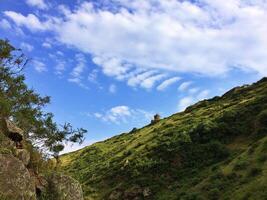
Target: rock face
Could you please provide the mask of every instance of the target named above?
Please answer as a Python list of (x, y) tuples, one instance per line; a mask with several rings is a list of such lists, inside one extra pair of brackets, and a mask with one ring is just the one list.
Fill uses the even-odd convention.
[(0, 200), (35, 200), (39, 198), (47, 200), (83, 200), (83, 196), (82, 189), (79, 183), (71, 177), (55, 173), (50, 176), (43, 176), (30, 167), (29, 161), (31, 157), (30, 152), (23, 148), (23, 131), (17, 127), (11, 122), (7, 120), (4, 121), (4, 126), (0, 119)]
[(35, 186), (34, 185), (28, 171), (25, 167), (23, 163), (23, 162), (11, 155), (7, 154), (0, 154), (0, 199), (15, 200), (36, 200)]
[(0, 148), (6, 148), (12, 150), (10, 149), (15, 149), (15, 143), (12, 141), (5, 135), (1, 132), (1, 129), (0, 132)]
[(17, 158), (22, 161), (25, 166), (27, 166), (29, 164), (30, 158), (30, 153), (25, 149), (18, 149), (16, 150)]
[(22, 130), (19, 128), (12, 122), (8, 120), (5, 120), (6, 127), (7, 133), (7, 135), (12, 141), (17, 142), (21, 142), (23, 139), (23, 130)]
[(54, 191), (56, 198), (54, 199), (59, 200), (83, 200), (83, 194), (81, 186), (78, 181), (68, 176), (60, 174), (55, 174), (51, 175), (49, 182), (51, 188), (53, 188), (53, 193)]

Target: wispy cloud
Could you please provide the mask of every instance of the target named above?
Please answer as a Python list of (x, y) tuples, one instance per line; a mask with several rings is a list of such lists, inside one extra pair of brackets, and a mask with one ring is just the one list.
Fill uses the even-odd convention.
[(111, 123), (115, 124), (128, 123), (131, 121), (140, 121), (140, 119), (147, 120), (151, 119), (153, 115), (151, 113), (141, 109), (133, 109), (127, 106), (123, 105), (119, 106), (116, 106), (111, 108), (105, 112), (101, 113), (97, 112), (92, 115), (97, 118), (102, 120), (102, 121)]
[(113, 94), (116, 93), (117, 89), (117, 88), (115, 84), (111, 84), (109, 87), (109, 92)]
[(171, 78), (166, 80), (161, 83), (157, 88), (157, 90), (162, 91), (169, 87), (169, 86), (173, 84), (181, 79), (180, 77), (173, 77)]
[(51, 44), (47, 42), (43, 42), (42, 45), (43, 47), (47, 48), (51, 48), (53, 46)]
[(180, 99), (178, 103), (178, 111), (182, 111), (184, 110), (189, 106), (197, 102), (198, 101), (208, 98), (210, 94), (210, 91), (206, 89), (207, 90), (202, 90), (197, 93), (196, 93), (197, 91), (188, 95), (189, 96), (186, 96)]
[(26, 3), (30, 6), (36, 7), (40, 9), (47, 9), (48, 7), (48, 5), (43, 1), (45, 0), (26, 0)]
[(25, 42), (22, 42), (20, 45), (21, 49), (24, 50), (28, 51), (29, 52), (33, 50), (35, 48), (33, 46)]
[(75, 56), (77, 63), (75, 67), (73, 69), (70, 75), (70, 78), (67, 80), (70, 82), (75, 83), (80, 86), (86, 89), (88, 89), (88, 87), (83, 83), (82, 82), (82, 81), (84, 77), (83, 78), (83, 73), (85, 69), (86, 65), (86, 60), (83, 54), (76, 54)]
[(37, 60), (33, 60), (32, 63), (33, 66), (36, 71), (40, 73), (48, 71), (47, 70), (47, 69), (46, 65), (42, 62)]
[(88, 76), (88, 81), (92, 82), (93, 83), (97, 83), (98, 70), (96, 69), (95, 69), (91, 71)]
[(0, 19), (0, 28), (8, 30), (9, 29), (11, 29), (11, 25), (6, 19), (2, 19), (1, 21)]
[[(104, 74), (117, 78), (121, 78), (131, 85), (147, 88), (154, 87), (156, 83), (161, 84), (166, 80), (162, 75), (167, 71), (198, 74), (206, 76), (220, 76), (236, 69), (267, 76), (267, 26), (263, 26), (267, 18), (267, 2), (246, 0), (216, 1), (207, 0), (197, 1), (182, 1), (150, 0), (146, 1), (138, 0), (118, 0), (110, 2), (107, 6), (103, 1), (103, 7), (98, 6), (92, 2), (81, 3), (72, 10), (62, 5), (58, 10), (64, 15), (52, 16), (47, 15), (44, 19), (32, 14), (24, 15), (11, 11), (5, 11), (4, 14), (20, 27), (25, 27), (32, 31), (48, 31), (54, 34), (59, 42), (77, 49), (92, 56), (92, 60), (95, 64), (100, 66)], [(132, 78), (140, 75), (145, 71), (156, 70), (160, 73), (149, 77), (139, 84), (132, 84)], [(137, 69), (141, 69), (139, 74), (132, 75)], [(78, 80), (76, 76), (72, 78)]]
[(183, 92), (184, 91), (188, 89), (190, 85), (192, 85), (193, 82), (189, 81), (185, 81), (187, 82), (183, 82), (178, 88), (178, 90)]
[(55, 66), (55, 74), (60, 75), (64, 74), (63, 73), (66, 69), (66, 65), (67, 65), (65, 61), (57, 59), (56, 60), (57, 64)]

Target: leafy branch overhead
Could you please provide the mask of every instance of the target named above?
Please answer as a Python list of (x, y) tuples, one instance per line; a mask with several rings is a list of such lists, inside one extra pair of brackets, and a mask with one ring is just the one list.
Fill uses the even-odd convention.
[(82, 128), (74, 129), (70, 123), (65, 123), (62, 127), (55, 122), (54, 122), (52, 113), (48, 113), (43, 110), (46, 105), (50, 103), (50, 96), (42, 96), (26, 85), (23, 70), (26, 66), (29, 60), (22, 52), (20, 49), (17, 49), (10, 44), (9, 41), (0, 39), (0, 118), (2, 122), (5, 119), (10, 119), (24, 130), (26, 139), (30, 140), (37, 147), (41, 150), (45, 151), (46, 154), (50, 154), (57, 158), (59, 154), (64, 148), (66, 142), (81, 143), (84, 141), (84, 134), (88, 131)]

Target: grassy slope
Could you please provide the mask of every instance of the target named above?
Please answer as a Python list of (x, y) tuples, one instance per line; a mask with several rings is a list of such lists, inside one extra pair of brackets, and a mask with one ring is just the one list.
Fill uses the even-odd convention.
[(144, 199), (267, 199), (267, 145), (266, 126), (264, 120), (267, 116), (267, 78), (252, 85), (234, 88), (221, 97), (216, 97), (209, 100), (202, 101), (188, 108), (184, 112), (178, 113), (164, 119), (153, 125), (149, 125), (132, 133), (125, 133), (101, 142), (96, 143), (81, 150), (62, 156), (62, 169), (82, 182), (86, 199), (107, 199), (112, 191), (117, 191), (118, 199), (132, 199), (137, 196), (140, 200), (144, 198), (141, 191), (148, 188), (152, 194)]

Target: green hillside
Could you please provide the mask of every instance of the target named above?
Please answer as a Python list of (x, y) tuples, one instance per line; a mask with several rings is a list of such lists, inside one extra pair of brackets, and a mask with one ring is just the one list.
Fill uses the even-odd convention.
[(209, 100), (205, 100), (187, 108), (184, 112), (178, 113), (164, 119), (152, 125), (113, 137), (105, 141), (96, 143), (81, 150), (61, 156), (61, 169), (78, 179), (83, 185), (85, 199), (119, 199), (128, 200), (149, 199), (163, 200), (190, 199), (258, 199), (267, 199), (267, 77), (249, 86), (236, 87), (220, 97), (215, 97)]

